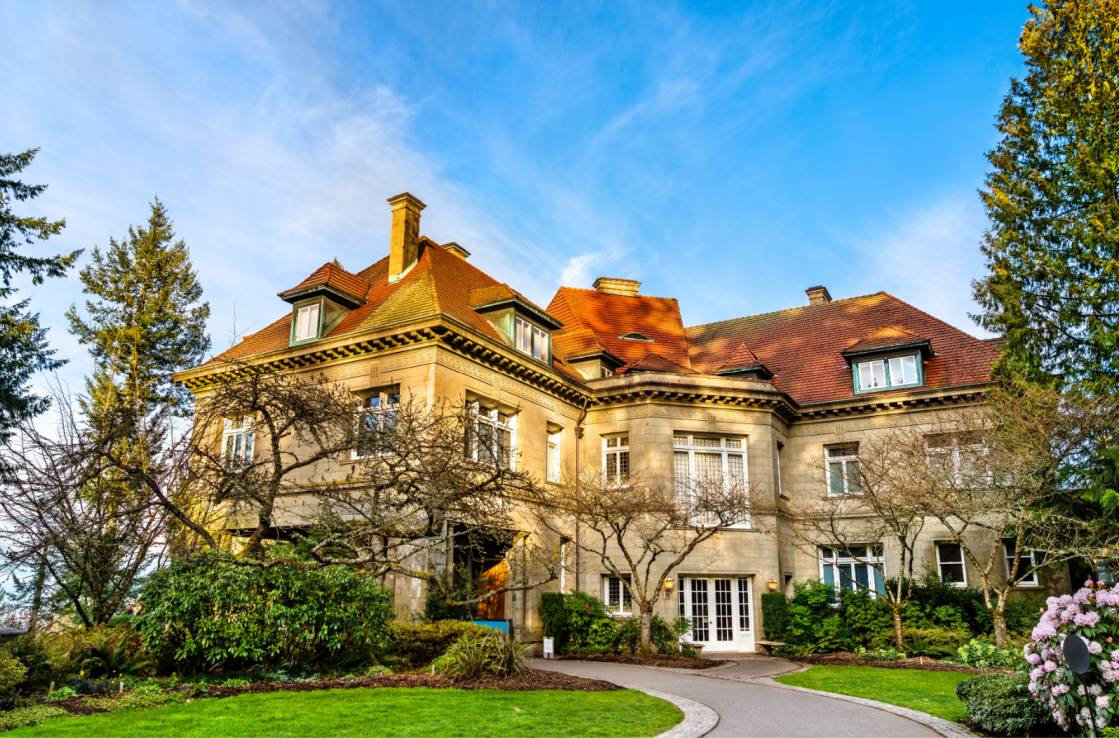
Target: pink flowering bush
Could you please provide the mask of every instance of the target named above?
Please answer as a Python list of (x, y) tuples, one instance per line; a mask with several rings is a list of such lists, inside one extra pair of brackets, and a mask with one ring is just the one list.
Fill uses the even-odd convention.
[[(1067, 731), (1073, 723), (1086, 731), (1093, 725), (1097, 730), (1106, 727), (1119, 709), (1119, 586), (1109, 589), (1089, 581), (1074, 594), (1048, 598), (1040, 619), (1024, 648), (1024, 654), (1030, 669), (1029, 692), (1049, 707), (1057, 724)], [(1065, 637), (1073, 632), (1085, 640), (1091, 657), (1091, 667), (1087, 673), (1078, 676), (1068, 668), (1062, 648)]]

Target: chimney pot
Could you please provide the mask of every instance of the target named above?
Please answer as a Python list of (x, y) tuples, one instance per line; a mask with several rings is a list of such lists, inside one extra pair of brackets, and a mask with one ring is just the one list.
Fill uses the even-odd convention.
[(831, 302), (832, 298), (827, 288), (822, 285), (818, 285), (806, 289), (805, 292), (809, 299), (809, 305), (817, 305)]
[(397, 281), (418, 260), (419, 250), (420, 213), (427, 205), (409, 193), (405, 192), (387, 199), (392, 209), (392, 221), (390, 235), (390, 247), (388, 277), (390, 282)]
[(453, 254), (465, 260), (470, 256), (470, 252), (454, 241), (442, 244), (442, 247)]
[(619, 278), (603, 277), (598, 277), (593, 284), (594, 289), (600, 292), (608, 294), (627, 296), (635, 296), (639, 294), (640, 281)]

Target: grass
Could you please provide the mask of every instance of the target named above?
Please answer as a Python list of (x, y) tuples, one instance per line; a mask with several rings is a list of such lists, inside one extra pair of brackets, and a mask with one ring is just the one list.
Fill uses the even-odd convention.
[(975, 677), (967, 673), (913, 669), (898, 669), (857, 666), (816, 665), (805, 671), (781, 676), (776, 680), (785, 684), (875, 700), (927, 713), (952, 721), (960, 721), (965, 715), (965, 704), (956, 697), (955, 690), (957, 683)]
[(601, 692), (464, 690), (420, 688), (379, 688), (250, 694), (232, 698), (195, 700), (189, 703), (146, 710), (128, 710), (77, 717), (50, 718), (38, 726), (11, 731), (7, 736), (174, 736), (191, 737), (400, 736), (653, 736), (677, 723), (683, 716), (674, 705), (631, 690)]

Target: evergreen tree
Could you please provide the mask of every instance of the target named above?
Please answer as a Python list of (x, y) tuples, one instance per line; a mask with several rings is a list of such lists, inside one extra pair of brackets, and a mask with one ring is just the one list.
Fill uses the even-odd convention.
[(981, 194), (990, 223), (983, 248), (989, 273), (975, 284), (975, 297), (984, 310), (978, 318), (984, 326), (1007, 337), (1002, 370), (1028, 379), (1074, 386), (1097, 395), (1119, 389), (1119, 0), (1054, 0), (1041, 7), (1034, 7), (1019, 40), (1028, 71), (1022, 80), (1013, 79), (997, 122), (1002, 139), (988, 157), (991, 167)]
[(111, 239), (107, 250), (93, 249), (91, 263), (79, 272), (85, 293), (93, 298), (86, 301), (84, 318), (73, 305), (67, 313), (72, 331), (89, 349), (97, 367), (87, 384), (86, 412), (94, 422), (121, 422), (136, 428), (151, 412), (183, 414), (189, 409), (190, 393), (171, 381), (171, 373), (202, 361), (211, 344), (205, 330), (209, 311), (184, 241), (176, 238), (164, 204), (157, 199), (153, 203), (146, 226), (130, 227), (127, 238), (120, 241)]
[(33, 372), (56, 369), (65, 362), (54, 357), (54, 351), (48, 348), (45, 329), (40, 326), (37, 314), (29, 311), (29, 299), (8, 303), (17, 290), (12, 285), (13, 278), (20, 273), (30, 276), (32, 284), (41, 284), (47, 277), (62, 277), (81, 252), (36, 258), (20, 254), (18, 249), (57, 235), (65, 226), (65, 220), (51, 221), (44, 217), (21, 217), (12, 210), (14, 202), (35, 199), (46, 189), (46, 185), (27, 185), (15, 177), (32, 162), (39, 149), (31, 149), (17, 154), (0, 154), (0, 440), (7, 437), (11, 429), (18, 421), (42, 412), (49, 403), (47, 399), (33, 394), (27, 387)]

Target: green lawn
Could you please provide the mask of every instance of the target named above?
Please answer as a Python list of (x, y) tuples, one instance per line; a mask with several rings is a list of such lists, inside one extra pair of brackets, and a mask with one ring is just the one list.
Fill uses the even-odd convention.
[(928, 713), (948, 720), (959, 721), (965, 716), (965, 705), (956, 697), (955, 688), (958, 683), (975, 676), (967, 673), (852, 666), (816, 665), (805, 671), (776, 677), (781, 683), (875, 700)]
[(552, 691), (507, 692), (492, 690), (473, 691), (421, 688), (379, 688), (255, 694), (219, 699), (198, 699), (190, 703), (145, 710), (127, 710), (80, 717), (54, 717), (37, 726), (10, 731), (9, 736), (173, 736), (177, 737), (394, 736), (652, 736), (676, 724), (683, 716), (675, 706), (635, 691), (586, 692)]

